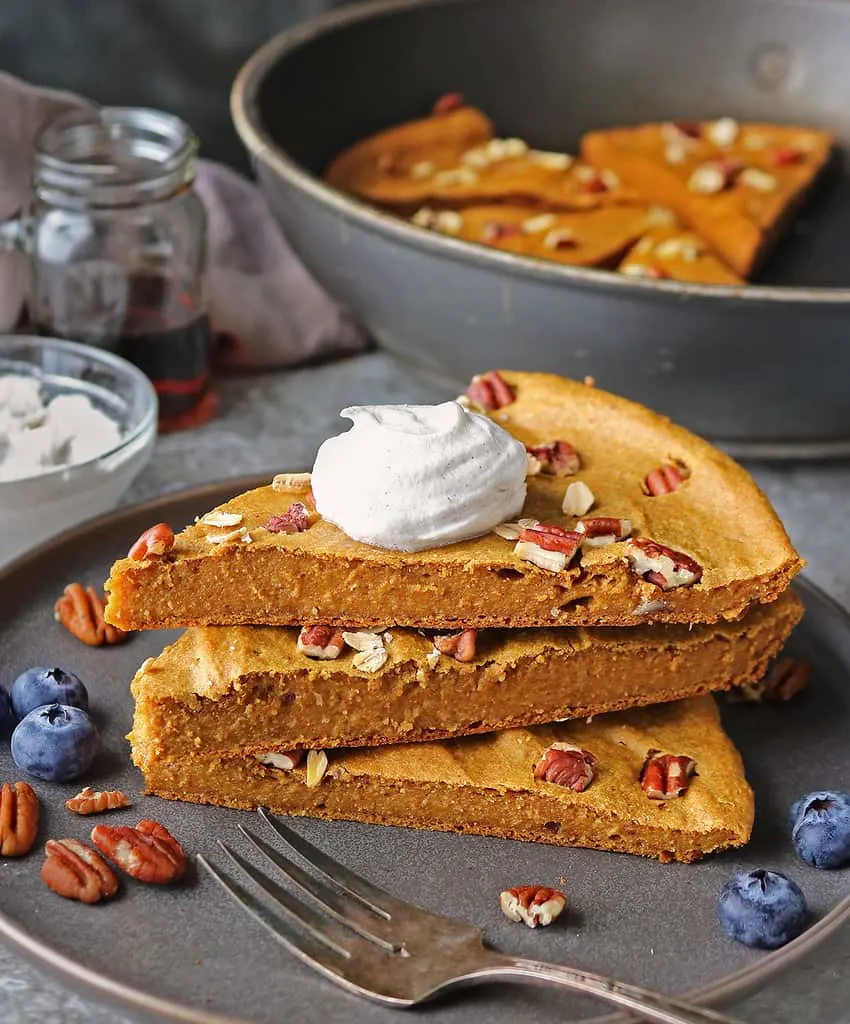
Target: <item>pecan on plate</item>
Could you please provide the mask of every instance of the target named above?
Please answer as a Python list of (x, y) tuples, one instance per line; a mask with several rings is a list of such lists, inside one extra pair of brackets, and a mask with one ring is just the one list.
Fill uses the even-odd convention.
[(456, 661), (464, 663), (473, 661), (476, 654), (476, 646), (478, 630), (474, 628), (468, 628), (457, 633), (435, 636), (433, 641), (435, 649), (443, 654), (453, 657)]
[(310, 525), (310, 511), (303, 502), (297, 501), (292, 503), (285, 513), (271, 516), (266, 524), (266, 528), (269, 532), (291, 534), (306, 531)]
[(632, 525), (629, 519), (614, 517), (599, 516), (585, 518), (576, 523), (575, 531), (582, 535), (582, 546), (587, 547), (596, 547), (605, 546), (628, 538), (632, 530)]
[(37, 836), (39, 819), (39, 801), (31, 787), (25, 782), (20, 781), (13, 784), (5, 783), (0, 790), (0, 856), (5, 857), (21, 856), (29, 852), (33, 845)]
[(649, 472), (644, 480), (644, 487), (648, 496), (658, 496), (671, 493), (677, 490), (682, 482), (691, 474), (686, 465), (678, 461), (674, 461), (661, 464)]
[(512, 921), (525, 923), (530, 928), (549, 925), (559, 916), (566, 906), (567, 901), (564, 893), (549, 887), (530, 885), (524, 885), (511, 888), (500, 893), (499, 902), (502, 912)]
[(566, 568), (578, 551), (581, 543), (582, 535), (575, 531), (569, 531), (557, 526), (540, 523), (535, 526), (522, 531), (513, 552), (522, 560), (531, 562), (541, 568), (557, 572)]
[(484, 410), (489, 412), (511, 404), (515, 401), (515, 396), (511, 387), (501, 376), (497, 371), (490, 371), (482, 375), (474, 376), (466, 392), (467, 399)]
[(534, 778), (563, 786), (577, 792), (582, 792), (589, 786), (593, 778), (597, 759), (590, 751), (565, 743), (555, 743), (545, 750), (542, 756), (533, 769)]
[(174, 531), (166, 523), (159, 523), (144, 531), (130, 549), (127, 556), (134, 560), (144, 560), (151, 557), (164, 555), (173, 547), (175, 540)]
[(98, 853), (82, 842), (74, 839), (47, 840), (45, 848), (46, 857), (41, 869), (41, 877), (49, 889), (66, 898), (90, 904), (113, 897), (118, 889), (118, 879), (114, 872)]
[(640, 774), (640, 784), (649, 799), (664, 800), (683, 796), (689, 787), (691, 777), (695, 774), (696, 762), (688, 756), (684, 755), (663, 754), (658, 751), (649, 751)]
[(114, 827), (99, 824), (92, 829), (91, 840), (96, 847), (129, 875), (141, 881), (156, 884), (167, 884), (178, 881), (186, 871), (186, 856), (180, 844), (159, 822), (144, 819), (134, 827), (126, 826)]
[(745, 683), (729, 692), (729, 699), (733, 701), (758, 702), (765, 700), (777, 702), (787, 702), (805, 689), (809, 684), (812, 672), (812, 664), (789, 657), (776, 661), (761, 680)]
[(702, 578), (703, 568), (695, 559), (684, 553), (665, 546), (649, 538), (640, 537), (629, 540), (627, 554), (632, 570), (640, 577), (664, 590), (668, 590), (697, 583)]
[(89, 787), (84, 787), (78, 794), (65, 802), (65, 808), (79, 815), (89, 815), (112, 810), (127, 808), (131, 806), (131, 802), (125, 793), (119, 790), (96, 791)]
[(82, 588), (81, 584), (75, 582), (66, 586), (63, 594), (54, 604), (54, 616), (67, 630), (80, 640), (90, 646), (113, 645), (125, 642), (130, 634), (107, 623), (104, 618), (105, 602), (93, 587)]
[(554, 441), (535, 445), (525, 444), (527, 453), (535, 458), (540, 464), (540, 471), (544, 474), (558, 477), (572, 475), (580, 469), (581, 463), (578, 454), (573, 446), (565, 441)]
[(330, 660), (338, 658), (345, 646), (345, 640), (341, 630), (328, 625), (316, 624), (318, 625), (306, 625), (301, 628), (297, 641), (297, 650), (310, 658), (322, 660)]

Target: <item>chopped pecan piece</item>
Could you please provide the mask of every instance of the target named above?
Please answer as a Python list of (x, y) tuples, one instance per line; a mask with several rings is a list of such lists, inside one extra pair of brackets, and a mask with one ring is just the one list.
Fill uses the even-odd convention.
[(692, 139), (700, 139), (702, 132), (701, 124), (696, 121), (681, 120), (668, 123), (670, 128), (672, 128), (676, 134)]
[(664, 463), (650, 471), (644, 481), (646, 492), (651, 496), (658, 496), (674, 492), (690, 474), (688, 469), (683, 463), (677, 462)]
[(651, 538), (632, 538), (628, 543), (627, 555), (632, 569), (638, 576), (664, 590), (668, 590), (697, 583), (702, 578), (703, 568), (691, 556), (660, 544)]
[(592, 782), (597, 759), (590, 751), (565, 743), (556, 743), (547, 748), (533, 770), (534, 778), (567, 787), (576, 792), (583, 792)]
[(632, 525), (629, 519), (614, 517), (597, 516), (581, 519), (575, 526), (576, 532), (582, 535), (582, 544), (586, 547), (596, 547), (605, 546), (625, 539), (631, 535)]
[(790, 146), (781, 146), (774, 149), (771, 154), (771, 158), (774, 165), (778, 167), (790, 166), (798, 163), (804, 158), (804, 154), (800, 149)]
[(787, 656), (775, 662), (763, 679), (736, 687), (729, 695), (732, 701), (758, 702), (765, 700), (780, 702), (787, 702), (805, 689), (809, 684), (812, 672), (811, 664)]
[(213, 510), (200, 518), (199, 522), (203, 525), (218, 528), (231, 528), (242, 524), (243, 517), (241, 513), (229, 513), (219, 510)]
[(558, 477), (572, 475), (578, 471), (581, 465), (578, 454), (571, 444), (565, 441), (554, 441), (537, 445), (526, 445), (526, 451), (539, 461), (542, 473)]
[(534, 527), (523, 530), (513, 552), (522, 560), (531, 562), (541, 568), (557, 572), (566, 568), (579, 549), (582, 537), (578, 532), (565, 530), (557, 526), (540, 523)]
[(582, 481), (574, 481), (568, 485), (562, 503), (562, 512), (574, 516), (581, 516), (590, 510), (594, 504), (595, 498), (587, 484)]
[(533, 518), (523, 518), (516, 522), (507, 522), (494, 527), (493, 532), (504, 539), (517, 541), (524, 530), (538, 525), (539, 521)]
[(78, 639), (90, 646), (113, 645), (124, 643), (130, 634), (105, 622), (105, 601), (93, 587), (84, 588), (78, 583), (72, 583), (65, 587), (63, 595), (54, 603), (54, 617)]
[(549, 925), (558, 917), (565, 908), (567, 900), (563, 892), (547, 887), (526, 885), (511, 888), (500, 893), (499, 901), (502, 912), (512, 921), (525, 923), (530, 928)]
[(37, 836), (39, 819), (39, 802), (35, 793), (28, 783), (20, 781), (13, 784), (5, 783), (0, 790), (0, 857), (12, 857), (21, 856), (29, 852), (33, 845)]
[(99, 854), (82, 842), (74, 839), (47, 840), (45, 848), (46, 857), (41, 869), (41, 876), (46, 885), (60, 896), (90, 904), (113, 897), (118, 889), (118, 879), (114, 872)]
[(363, 671), (371, 673), (377, 672), (387, 660), (388, 654), (381, 636), (377, 633), (368, 631), (350, 632), (344, 631), (342, 635), (345, 643), (356, 651), (352, 661), (354, 667)]
[(466, 392), (466, 397), (482, 409), (489, 412), (512, 404), (515, 400), (514, 392), (510, 386), (497, 371), (490, 371), (482, 375), (478, 375), (473, 378)]
[(289, 534), (306, 531), (310, 525), (310, 511), (303, 502), (297, 501), (291, 504), (285, 513), (271, 516), (265, 526), (268, 531), (274, 533), (285, 533)]
[(174, 531), (166, 523), (159, 523), (145, 531), (141, 535), (128, 551), (128, 558), (135, 560), (144, 560), (151, 557), (156, 557), (164, 555), (173, 547), (175, 540)]
[(492, 221), (487, 221), (482, 228), (482, 241), (488, 244), (492, 244), (506, 238), (523, 234), (521, 225), (510, 224)]
[(433, 109), (433, 114), (437, 115), (447, 113), (457, 109), (465, 104), (465, 98), (463, 94), (459, 92), (448, 92), (440, 97), (435, 103)]
[(345, 641), (342, 631), (331, 626), (319, 624), (320, 625), (306, 625), (302, 627), (297, 640), (297, 650), (311, 658), (322, 660), (330, 660), (338, 658), (345, 646)]
[(136, 827), (124, 826), (116, 827), (97, 825), (92, 829), (91, 840), (96, 847), (128, 874), (141, 881), (156, 884), (169, 884), (180, 879), (185, 872), (186, 866), (185, 854), (179, 842), (158, 822), (146, 819), (139, 822)]
[(663, 800), (681, 797), (688, 789), (691, 777), (695, 774), (696, 762), (687, 755), (662, 754), (658, 751), (649, 751), (640, 774), (640, 784), (649, 799)]
[(67, 800), (65, 805), (68, 810), (81, 815), (89, 815), (119, 809), (131, 807), (131, 802), (125, 793), (119, 790), (96, 791), (89, 787), (84, 787), (77, 795)]
[(441, 653), (453, 657), (457, 662), (465, 663), (473, 661), (476, 654), (476, 646), (478, 630), (474, 628), (469, 628), (453, 634), (439, 636), (435, 636), (433, 642), (436, 649)]
[(282, 752), (270, 751), (260, 754), (255, 754), (254, 757), (262, 765), (285, 771), (289, 771), (298, 766), (302, 760), (304, 755), (304, 751), (299, 749), (297, 750)]

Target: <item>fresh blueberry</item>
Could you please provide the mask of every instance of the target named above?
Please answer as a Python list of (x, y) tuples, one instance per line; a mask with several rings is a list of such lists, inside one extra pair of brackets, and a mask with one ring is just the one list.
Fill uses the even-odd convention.
[(722, 889), (719, 899), (718, 911), (720, 923), (731, 938), (746, 945), (771, 949), (781, 946), (798, 936), (805, 927), (808, 911), (803, 893), (795, 882), (783, 874), (765, 869), (736, 873)]
[(814, 867), (826, 869), (842, 868), (850, 864), (850, 794), (840, 791), (815, 791), (796, 802), (792, 808), (794, 819), (792, 830), (792, 840), (801, 859)]
[(96, 755), (99, 743), (98, 733), (86, 710), (54, 703), (31, 710), (19, 723), (12, 734), (11, 751), (14, 762), (21, 770), (32, 776), (49, 781), (65, 781), (79, 777), (87, 770)]
[(17, 718), (13, 710), (9, 693), (0, 686), (0, 736), (6, 736), (11, 732), (17, 722)]
[(35, 708), (48, 704), (56, 703), (88, 710), (88, 695), (84, 685), (77, 676), (58, 667), (49, 668), (37, 666), (27, 669), (16, 678), (11, 689), (12, 706), (18, 719), (22, 719)]

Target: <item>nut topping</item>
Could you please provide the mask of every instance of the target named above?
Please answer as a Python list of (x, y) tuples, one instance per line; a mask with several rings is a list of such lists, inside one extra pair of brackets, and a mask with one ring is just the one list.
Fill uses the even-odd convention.
[(502, 408), (513, 403), (516, 399), (513, 390), (497, 371), (490, 371), (482, 375), (476, 375), (472, 380), (466, 392), (466, 397), (487, 412)]
[(742, 170), (738, 176), (738, 181), (742, 184), (759, 192), (765, 193), (769, 193), (775, 190), (777, 186), (777, 179), (771, 174), (757, 168), (748, 167)]
[(547, 887), (526, 885), (511, 888), (500, 893), (499, 901), (502, 912), (512, 921), (525, 923), (530, 928), (549, 925), (558, 917), (565, 908), (567, 900), (563, 892)]
[(565, 171), (569, 169), (573, 162), (573, 157), (565, 153), (539, 150), (530, 150), (528, 156), (531, 162), (547, 170), (558, 171)]
[(671, 462), (662, 464), (649, 472), (644, 481), (645, 489), (650, 496), (659, 496), (676, 491), (682, 482), (689, 477), (690, 471), (684, 463), (678, 462)]
[(595, 497), (587, 484), (582, 481), (576, 481), (568, 484), (562, 503), (562, 512), (574, 516), (584, 515), (594, 505)]
[(306, 491), (310, 489), (311, 485), (311, 473), (306, 472), (304, 473), (281, 473), (274, 476), (271, 486), (277, 492)]
[(434, 215), (432, 227), (438, 231), (450, 235), (455, 235), (459, 234), (463, 227), (463, 220), (462, 216), (459, 212), (452, 210), (437, 211)]
[(730, 117), (723, 117), (709, 124), (706, 130), (706, 134), (711, 142), (722, 149), (733, 144), (739, 133), (739, 125), (737, 121)]
[(520, 535), (524, 530), (538, 525), (539, 521), (533, 518), (523, 518), (515, 523), (507, 522), (495, 527), (493, 532), (504, 539), (514, 541), (519, 539)]
[(300, 750), (292, 750), (294, 751), (282, 752), (271, 751), (253, 755), (255, 759), (262, 765), (285, 771), (289, 771), (297, 767), (303, 758), (304, 751)]
[(582, 792), (589, 786), (593, 778), (597, 759), (590, 751), (565, 743), (553, 743), (544, 753), (533, 769), (534, 778), (563, 786), (577, 792)]
[(175, 536), (171, 527), (164, 523), (159, 523), (144, 531), (128, 552), (128, 558), (135, 560), (141, 560), (164, 555), (174, 546)]
[(662, 754), (657, 751), (649, 751), (640, 774), (640, 784), (649, 799), (662, 800), (683, 797), (689, 786), (691, 777), (695, 774), (696, 762), (691, 758), (685, 755)]
[(518, 236), (523, 233), (520, 225), (503, 223), (492, 221), (488, 221), (483, 225), (481, 235), (483, 241), (489, 244), (497, 242), (505, 238)]
[(220, 546), (226, 546), (232, 544), (246, 544), (252, 542), (252, 536), (245, 526), (241, 526), (224, 533), (213, 534), (207, 535), (205, 539), (208, 543)]
[(219, 510), (214, 510), (201, 517), (200, 523), (204, 525), (219, 528), (235, 527), (242, 523), (243, 517), (241, 513), (229, 513)]
[(582, 543), (583, 547), (602, 547), (623, 540), (630, 536), (632, 529), (631, 520), (623, 518), (598, 516), (582, 519), (576, 524), (575, 529), (583, 538)]
[(365, 631), (357, 632), (343, 632), (342, 636), (346, 644), (356, 651), (352, 661), (354, 667), (363, 671), (371, 673), (377, 672), (386, 662), (388, 654), (381, 636), (377, 633)]
[(543, 240), (543, 247), (550, 250), (571, 249), (578, 247), (579, 241), (574, 232), (570, 228), (563, 227), (561, 228), (555, 228), (547, 232)]
[(265, 528), (270, 532), (291, 534), (306, 531), (310, 525), (310, 511), (303, 502), (293, 502), (284, 514), (270, 516)]
[(556, 215), (551, 213), (543, 213), (528, 218), (522, 222), (521, 226), (524, 233), (529, 234), (534, 234), (548, 231), (555, 226), (557, 219)]
[(457, 662), (465, 663), (473, 661), (476, 654), (476, 645), (478, 630), (474, 628), (468, 628), (454, 634), (435, 636), (433, 641), (435, 649), (441, 653), (453, 657)]
[(37, 836), (39, 819), (39, 804), (37, 796), (28, 783), (20, 781), (13, 784), (5, 783), (0, 790), (0, 857), (10, 857), (21, 856), (29, 852), (33, 845)]
[(65, 802), (65, 807), (69, 810), (80, 815), (89, 815), (119, 809), (131, 807), (131, 802), (125, 793), (119, 790), (96, 791), (89, 787), (84, 787), (78, 794)]
[(556, 572), (561, 571), (566, 568), (579, 549), (582, 535), (574, 531), (567, 531), (560, 527), (541, 523), (534, 527), (523, 530), (513, 552), (521, 559), (530, 562), (541, 568)]
[(729, 183), (729, 177), (717, 162), (710, 162), (699, 165), (692, 173), (688, 181), (688, 189), (696, 194), (709, 195), (716, 194), (724, 190)]
[(787, 702), (805, 689), (809, 684), (812, 672), (811, 663), (799, 661), (788, 656), (774, 663), (763, 679), (741, 685), (730, 693), (730, 699), (751, 702), (758, 702), (765, 700), (779, 702)]
[(113, 645), (123, 643), (131, 634), (106, 623), (104, 615), (105, 611), (105, 601), (93, 587), (84, 588), (78, 583), (72, 583), (65, 587), (63, 595), (54, 604), (54, 617), (70, 632), (80, 640), (90, 646)]
[(703, 568), (691, 556), (660, 544), (652, 539), (640, 537), (631, 539), (628, 543), (627, 555), (632, 569), (638, 576), (664, 590), (668, 590), (697, 583), (702, 578)]
[(627, 263), (619, 266), (619, 272), (627, 276), (640, 278), (663, 279), (668, 276), (663, 270), (657, 267), (636, 263)]
[(75, 839), (47, 840), (45, 847), (46, 857), (41, 869), (41, 878), (49, 888), (61, 896), (89, 904), (113, 897), (118, 889), (118, 879), (113, 870), (99, 854), (82, 842)]
[(692, 140), (699, 139), (702, 134), (702, 128), (700, 123), (696, 121), (687, 121), (681, 120), (674, 122), (667, 122), (661, 126), (662, 135), (669, 139), (688, 139)]
[(434, 174), (436, 167), (433, 161), (423, 160), (414, 163), (410, 169), (410, 177), (416, 180), (422, 180), (429, 177)]
[(565, 441), (554, 441), (537, 445), (526, 445), (526, 451), (540, 462), (542, 473), (558, 477), (572, 475), (580, 469), (581, 464), (579, 456), (571, 444)]
[(308, 788), (313, 788), (319, 785), (328, 768), (328, 759), (324, 750), (320, 750), (310, 749), (307, 754), (306, 777), (306, 784)]
[(441, 96), (434, 105), (433, 110), (434, 115), (444, 114), (455, 110), (464, 105), (465, 101), (463, 94), (459, 92), (450, 92)]
[(345, 642), (342, 631), (328, 625), (316, 624), (318, 625), (306, 625), (302, 627), (297, 640), (297, 650), (308, 657), (321, 660), (330, 660), (338, 658), (345, 646)]
[(141, 881), (156, 884), (168, 884), (178, 881), (186, 871), (186, 858), (182, 847), (164, 826), (155, 821), (146, 819), (139, 822), (136, 827), (124, 826), (116, 827), (97, 825), (92, 829), (91, 840), (96, 847), (128, 874)]
[(790, 146), (781, 146), (774, 149), (770, 155), (773, 164), (778, 167), (785, 167), (794, 165), (802, 161), (804, 157), (804, 153), (800, 149)]

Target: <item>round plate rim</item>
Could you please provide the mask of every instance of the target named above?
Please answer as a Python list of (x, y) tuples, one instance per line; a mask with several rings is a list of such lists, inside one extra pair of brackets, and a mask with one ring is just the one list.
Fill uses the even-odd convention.
[[(252, 1024), (246, 1020), (205, 1011), (168, 999), (161, 998), (97, 972), (30, 935), (25, 926), (15, 923), (0, 909), (0, 938), (8, 948), (19, 953), (36, 966), (45, 969), (78, 992), (127, 1010), (155, 1014), (161, 1019), (189, 1024)], [(146, 511), (159, 514), (173, 504), (196, 500), (226, 500), (226, 492), (240, 493), (268, 482), (270, 473), (224, 479), (201, 486), (171, 492), (143, 502), (126, 506), (89, 521), (16, 559), (0, 570), (0, 589), (19, 573), (27, 571), (56, 552), (83, 539), (102, 528), (116, 526)], [(725, 1002), (761, 987), (768, 979), (809, 953), (850, 920), (850, 897), (846, 897), (796, 939), (779, 949), (766, 954), (757, 962), (697, 989), (680, 994), (679, 998), (701, 1005)], [(794, 587), (840, 620), (850, 630), (850, 612), (812, 581), (804, 577), (795, 581)], [(580, 1024), (626, 1024), (632, 1018), (619, 1014), (607, 1014), (584, 1020)]]

